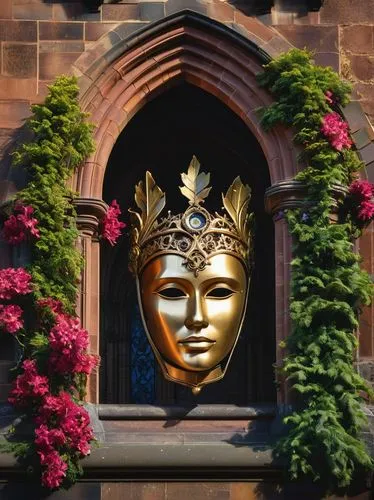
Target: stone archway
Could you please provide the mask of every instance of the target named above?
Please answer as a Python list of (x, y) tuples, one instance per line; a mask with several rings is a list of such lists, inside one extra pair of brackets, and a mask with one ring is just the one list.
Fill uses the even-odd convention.
[[(95, 125), (96, 150), (73, 180), (75, 189), (80, 192), (78, 211), (82, 227), (81, 242), (86, 264), (82, 284), (80, 313), (84, 326), (90, 331), (92, 349), (99, 353), (99, 246), (94, 237), (97, 221), (103, 209), (102, 192), (105, 171), (110, 154), (119, 135), (131, 118), (148, 102), (161, 93), (182, 81), (196, 86), (215, 96), (241, 118), (260, 144), (267, 162), (273, 193), (268, 207), (271, 212), (281, 209), (284, 203), (291, 205), (303, 194), (296, 192), (292, 180), (298, 169), (291, 133), (281, 126), (267, 133), (261, 128), (258, 109), (271, 103), (271, 97), (257, 85), (256, 76), (261, 70), (261, 65), (271, 59), (262, 47), (267, 48), (275, 55), (275, 46), (280, 53), (291, 46), (271, 29), (252, 19), (244, 36), (222, 24), (190, 11), (184, 11), (162, 20), (128, 39), (121, 40), (121, 25), (103, 37), (95, 46), (76, 61), (74, 71), (79, 76), (82, 90), (81, 103), (83, 110), (89, 112)], [(285, 337), (289, 330), (288, 304), (291, 249), (290, 241), (285, 221), (275, 221), (276, 345)], [(98, 382), (93, 376), (90, 382), (89, 393), (91, 401), (98, 402)], [(281, 389), (279, 393), (279, 402), (287, 402), (287, 393)], [(281, 363), (282, 355), (277, 346), (277, 364)]]
[[(87, 226), (87, 214), (94, 218), (100, 216), (103, 181), (109, 156), (119, 135), (131, 118), (148, 102), (161, 93), (182, 81), (196, 86), (215, 96), (241, 118), (260, 144), (267, 161), (272, 186), (287, 180), (286, 192), (293, 189), (289, 182), (297, 172), (297, 162), (290, 132), (280, 126), (267, 133), (260, 126), (258, 109), (271, 103), (271, 97), (257, 85), (256, 76), (261, 70), (261, 64), (269, 60), (269, 56), (258, 44), (274, 46), (274, 38), (280, 36), (256, 21), (252, 29), (257, 33), (247, 32), (248, 39), (222, 24), (190, 11), (185, 11), (156, 23), (146, 30), (125, 41), (118, 41), (110, 31), (91, 51), (82, 55), (75, 64), (75, 72), (79, 75), (82, 86), (81, 102), (83, 110), (91, 113), (91, 118), (96, 126), (95, 132), (96, 150), (75, 177), (74, 186), (81, 196), (78, 206), (81, 221), (86, 217), (81, 241), (86, 264), (82, 287), (80, 311), (83, 324), (91, 332), (91, 346), (95, 352), (99, 352), (99, 253), (98, 244), (93, 237), (96, 223)], [(289, 267), (291, 252), (289, 237), (284, 221), (277, 221), (275, 225), (276, 313), (276, 344), (286, 337), (289, 327), (288, 307)], [(90, 399), (95, 403), (98, 399), (98, 382), (92, 376), (89, 389)], [(280, 402), (285, 402), (283, 391), (279, 391)], [(280, 49), (285, 50), (285, 41), (281, 38)], [(111, 38), (117, 41), (107, 51)], [(281, 353), (277, 351), (277, 363), (281, 363)], [(114, 32), (117, 38), (121, 30), (120, 26)], [(104, 51), (104, 55), (98, 58), (98, 51)], [(280, 208), (277, 197), (276, 209)]]

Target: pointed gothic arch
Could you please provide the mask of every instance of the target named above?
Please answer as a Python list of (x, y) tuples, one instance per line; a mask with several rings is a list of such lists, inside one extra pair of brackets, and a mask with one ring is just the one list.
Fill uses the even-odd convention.
[[(90, 113), (95, 126), (96, 151), (86, 162), (73, 181), (74, 187), (80, 194), (81, 198), (78, 204), (79, 221), (81, 221), (82, 247), (86, 262), (81, 297), (80, 311), (83, 324), (91, 332), (91, 347), (99, 353), (99, 286), (100, 264), (98, 244), (93, 235), (104, 206), (101, 200), (105, 173), (110, 154), (119, 136), (134, 115), (157, 96), (182, 82), (187, 82), (215, 96), (241, 119), (259, 143), (266, 159), (272, 186), (286, 182), (286, 190), (291, 190), (291, 197), (295, 195), (291, 180), (297, 172), (297, 161), (291, 133), (280, 125), (270, 132), (265, 132), (260, 125), (259, 108), (271, 104), (271, 97), (257, 85), (256, 76), (262, 69), (262, 64), (270, 60), (268, 50), (275, 56), (277, 44), (280, 53), (290, 46), (279, 34), (257, 21), (253, 21), (244, 35), (217, 21), (191, 11), (183, 11), (155, 23), (129, 38), (122, 38), (123, 24), (101, 38), (94, 47), (75, 61), (74, 72), (80, 77), (82, 109)], [(284, 221), (276, 221), (275, 229), (276, 346), (286, 336), (289, 328), (288, 306), (289, 266), (291, 252), (289, 236)], [(91, 401), (98, 401), (98, 381), (92, 376), (89, 392)], [(279, 401), (285, 401), (285, 394), (280, 390)], [(277, 363), (282, 359), (277, 346)]]

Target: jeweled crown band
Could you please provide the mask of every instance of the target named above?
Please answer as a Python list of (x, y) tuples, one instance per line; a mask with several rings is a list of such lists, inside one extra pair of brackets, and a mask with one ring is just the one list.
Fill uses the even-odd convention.
[(130, 268), (134, 274), (140, 274), (143, 269), (149, 261), (160, 255), (175, 254), (184, 257), (183, 265), (196, 275), (209, 264), (209, 259), (215, 255), (224, 253), (232, 255), (240, 259), (247, 268), (249, 267), (249, 255), (251, 246), (248, 210), (250, 198), (250, 187), (242, 183), (239, 177), (235, 179), (222, 200), (228, 216), (216, 213), (212, 214), (201, 206), (211, 189), (208, 185), (210, 181), (210, 174), (199, 173), (200, 165), (194, 156), (186, 174), (182, 174), (182, 179), (184, 186), (180, 188), (183, 195), (189, 199), (189, 207), (183, 214), (173, 215), (169, 214), (158, 222), (157, 218), (165, 205), (165, 195), (156, 184), (151, 174), (147, 171), (145, 187), (142, 181), (136, 187), (135, 201), (142, 212), (131, 211), (133, 219), (131, 235)]

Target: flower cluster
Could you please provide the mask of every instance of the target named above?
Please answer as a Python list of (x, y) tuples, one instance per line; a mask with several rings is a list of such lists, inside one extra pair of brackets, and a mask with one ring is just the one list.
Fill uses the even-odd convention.
[(23, 322), (21, 318), (23, 311), (20, 306), (16, 305), (0, 305), (0, 327), (7, 332), (13, 334), (23, 327)]
[(8, 401), (15, 406), (19, 408), (23, 408), (30, 404), (30, 402), (40, 398), (49, 393), (49, 385), (47, 377), (39, 374), (37, 368), (35, 360), (25, 359), (22, 364), (23, 373), (17, 376), (13, 384)]
[(40, 408), (36, 421), (37, 427), (35, 431), (36, 438), (35, 443), (43, 470), (42, 475), (42, 484), (48, 488), (52, 489), (60, 486), (66, 474), (67, 466), (66, 462), (62, 458), (66, 449), (75, 453), (80, 457), (87, 456), (90, 452), (90, 443), (93, 439), (93, 432), (91, 427), (88, 413), (83, 407), (75, 403), (67, 392), (62, 392), (57, 396), (46, 396)]
[(119, 221), (118, 217), (122, 214), (118, 204), (116, 200), (113, 200), (107, 211), (102, 223), (101, 235), (103, 239), (105, 239), (113, 246), (116, 244), (117, 240), (121, 234), (121, 229), (127, 226), (125, 223)]
[(38, 222), (37, 218), (32, 217), (34, 210), (32, 206), (26, 206), (20, 203), (17, 203), (14, 208), (14, 213), (4, 222), (3, 235), (7, 242), (14, 245), (18, 244), (27, 239), (28, 235), (32, 235), (36, 238), (40, 238), (40, 233), (36, 226)]
[(25, 269), (21, 268), (6, 268), (0, 270), (0, 299), (5, 300), (9, 300), (18, 295), (24, 295), (29, 293), (32, 291), (31, 286), (31, 276)]
[(351, 184), (349, 188), (349, 192), (351, 196), (351, 200), (353, 207), (354, 212), (358, 220), (363, 223), (367, 223), (371, 221), (374, 217), (374, 205), (373, 201), (374, 189), (374, 185), (368, 181), (362, 180), (356, 180)]
[(43, 309), (45, 308), (50, 311), (54, 315), (63, 313), (63, 305), (60, 300), (55, 299), (48, 297), (50, 298), (44, 299), (39, 299), (37, 304), (39, 308)]
[(66, 374), (81, 373), (90, 374), (93, 368), (97, 365), (98, 361), (97, 357), (86, 353), (89, 341), (88, 332), (80, 327), (79, 319), (65, 314), (58, 314), (56, 318), (56, 324), (51, 330), (49, 336), (49, 342), (51, 350), (51, 354), (49, 360), (49, 367), (52, 373)]
[(349, 136), (349, 128), (347, 123), (341, 118), (339, 114), (335, 112), (332, 112), (327, 114), (323, 117), (321, 129), (322, 134), (327, 138), (333, 148), (340, 151), (344, 148), (351, 148), (352, 142)]

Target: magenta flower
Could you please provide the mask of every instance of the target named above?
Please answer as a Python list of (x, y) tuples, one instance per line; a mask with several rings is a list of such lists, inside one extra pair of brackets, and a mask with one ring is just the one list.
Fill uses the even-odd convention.
[(49, 382), (47, 377), (38, 374), (37, 368), (35, 360), (26, 359), (22, 365), (24, 372), (17, 377), (13, 383), (13, 387), (9, 395), (8, 401), (15, 406), (21, 408), (27, 406), (33, 399), (40, 398), (49, 393)]
[[(42, 481), (45, 486), (51, 489), (56, 488), (60, 486), (65, 476), (66, 468), (66, 464), (61, 456), (65, 454), (67, 449), (76, 453), (81, 457), (90, 454), (90, 443), (93, 439), (93, 434), (88, 413), (83, 407), (75, 403), (67, 392), (62, 392), (57, 396), (47, 395), (39, 409), (39, 414), (36, 418), (37, 429), (35, 431), (36, 438), (35, 443), (42, 467)], [(60, 473), (57, 464), (61, 467)]]
[(350, 193), (359, 203), (363, 201), (367, 201), (371, 200), (374, 194), (374, 184), (368, 181), (364, 180), (356, 180), (350, 185), (349, 190)]
[(37, 303), (40, 308), (47, 308), (54, 314), (63, 314), (63, 304), (58, 299), (54, 299), (50, 297), (46, 299), (39, 299)]
[(42, 485), (49, 489), (53, 489), (58, 488), (61, 484), (65, 475), (66, 477), (67, 464), (61, 457), (57, 451), (52, 451), (46, 454), (38, 451), (40, 459), (41, 465), (45, 467), (42, 473)]
[(18, 305), (0, 305), (0, 328), (4, 329), (7, 332), (12, 334), (16, 333), (19, 329), (23, 327), (23, 321), (21, 318), (23, 311)]
[(122, 214), (118, 204), (116, 200), (113, 200), (107, 211), (107, 212), (102, 222), (102, 226), (101, 235), (103, 239), (105, 239), (113, 246), (116, 244), (117, 240), (121, 234), (121, 229), (127, 226), (117, 218)]
[(38, 220), (32, 217), (34, 210), (32, 206), (26, 206), (20, 203), (17, 203), (14, 208), (14, 213), (4, 222), (3, 235), (5, 240), (9, 243), (14, 245), (26, 240), (29, 234), (36, 238), (40, 238), (40, 233), (36, 226), (38, 224)]
[(359, 205), (357, 213), (358, 220), (359, 219), (364, 222), (368, 222), (372, 220), (374, 216), (374, 203), (370, 201), (364, 201)]
[(24, 295), (29, 293), (32, 291), (31, 286), (31, 275), (23, 268), (6, 268), (0, 270), (0, 299), (7, 300), (11, 299), (17, 295)]
[(321, 130), (322, 133), (327, 139), (330, 143), (332, 147), (339, 151), (340, 151), (344, 148), (351, 148), (352, 142), (349, 136), (349, 128), (347, 123), (341, 118), (339, 114), (335, 112), (331, 112), (324, 116), (322, 123)]
[(51, 352), (49, 360), (49, 367), (51, 372), (63, 374), (81, 373), (90, 374), (92, 370), (98, 363), (98, 358), (86, 352), (89, 342), (88, 333), (85, 329), (81, 328), (78, 318), (63, 314), (58, 314), (55, 326), (51, 329), (49, 337)]

